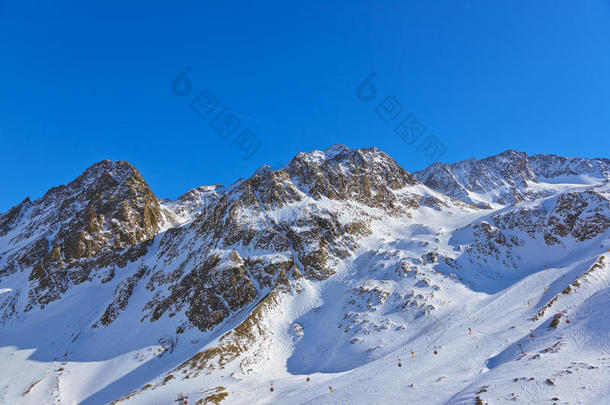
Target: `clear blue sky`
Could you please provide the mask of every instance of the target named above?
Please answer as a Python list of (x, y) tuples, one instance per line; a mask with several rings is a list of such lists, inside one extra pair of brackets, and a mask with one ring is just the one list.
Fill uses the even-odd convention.
[[(419, 170), (430, 163), (427, 156), (406, 143), (375, 113), (375, 106), (390, 94), (405, 107), (402, 116), (411, 113), (448, 148), (441, 160), (449, 162), (494, 154), (510, 148), (531, 153), (550, 153), (589, 157), (610, 157), (610, 4), (609, 0), (419, 1), (208, 2), (110, 1), (105, 2), (0, 0), (0, 212), (28, 197), (39, 198), (49, 187), (70, 181), (90, 165), (103, 159), (127, 160), (137, 167), (159, 197), (174, 198), (196, 185), (232, 182), (248, 175), (265, 163), (277, 167), (298, 152), (324, 148), (336, 142), (353, 147), (377, 146), (395, 158), (407, 171)], [(248, 128), (263, 144), (247, 161), (242, 159), (238, 148), (220, 136), (188, 106), (191, 97), (208, 88), (222, 104), (240, 115), (241, 128)], [(356, 97), (356, 86), (373, 71), (378, 98), (367, 104)], [(171, 82), (186, 66), (190, 66), (191, 95), (179, 96), (172, 92)]]

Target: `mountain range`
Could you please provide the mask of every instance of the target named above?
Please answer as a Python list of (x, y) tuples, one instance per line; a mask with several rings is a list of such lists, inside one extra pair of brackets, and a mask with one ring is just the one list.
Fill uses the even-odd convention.
[(357, 404), (404, 403), (424, 404), (571, 403), (610, 404), (610, 160), (527, 154), (510, 150), (481, 160), (471, 159), (451, 164), (437, 163), (411, 174), (378, 148), (352, 149), (336, 144), (327, 149), (298, 154), (278, 171), (264, 165), (250, 177), (228, 185), (201, 186), (172, 201), (157, 197), (135, 167), (124, 161), (96, 163), (67, 185), (55, 187), (34, 202), (28, 198), (0, 216), (0, 403), (15, 404), (246, 404)]

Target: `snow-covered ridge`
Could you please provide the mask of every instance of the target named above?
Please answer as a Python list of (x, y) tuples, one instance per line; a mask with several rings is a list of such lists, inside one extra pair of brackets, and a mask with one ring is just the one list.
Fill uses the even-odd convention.
[(568, 189), (578, 185), (588, 186), (606, 183), (610, 178), (610, 160), (601, 158), (597, 159), (569, 158), (549, 154), (545, 155), (540, 154), (529, 156), (525, 153), (509, 150), (498, 155), (479, 160), (471, 159), (451, 164), (436, 163), (421, 171), (414, 173), (415, 177), (433, 189), (463, 201), (484, 206), (491, 206), (495, 204), (507, 205), (555, 193), (561, 189)]
[(0, 216), (0, 362), (0, 403), (130, 404), (171, 403), (183, 395), (191, 403), (425, 403), (430, 404), (528, 402), (604, 403), (608, 394), (610, 347), (607, 304), (610, 286), (610, 194), (607, 159), (564, 158), (551, 155), (528, 156), (511, 150), (486, 159), (434, 165), (413, 175), (376, 148), (352, 150), (338, 144), (324, 150), (298, 154), (278, 171), (266, 166), (229, 186), (200, 186), (173, 201), (157, 199), (134, 167), (125, 162), (99, 162), (70, 184), (54, 188), (38, 201), (27, 200)]

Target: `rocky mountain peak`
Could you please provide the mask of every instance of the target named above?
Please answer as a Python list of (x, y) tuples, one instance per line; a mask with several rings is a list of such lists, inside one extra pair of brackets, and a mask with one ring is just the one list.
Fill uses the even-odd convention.
[(565, 176), (589, 176), (595, 178), (610, 179), (610, 159), (600, 158), (590, 159), (575, 157), (566, 157), (550, 154), (536, 154), (529, 157), (529, 163), (532, 168), (539, 178), (550, 179)]
[(27, 200), (0, 217), (0, 226), (6, 229), (1, 237), (9, 248), (0, 254), (0, 276), (12, 274), (20, 269), (31, 269), (30, 280), (37, 281), (35, 301), (42, 304), (58, 298), (71, 284), (87, 280), (94, 265), (92, 261), (87, 259), (104, 257), (108, 260), (107, 253), (121, 250), (149, 240), (158, 232), (163, 218), (158, 200), (137, 170), (127, 162), (114, 162), (105, 160), (92, 166), (70, 183), (52, 188), (41, 198), (32, 202)]
[[(491, 202), (503, 205), (511, 204), (540, 197), (540, 193), (532, 184), (547, 181), (555, 182), (565, 180), (565, 176), (587, 176), (601, 180), (607, 180), (610, 176), (610, 165), (607, 159), (597, 159), (567, 158), (554, 155), (537, 155), (529, 156), (525, 153), (512, 150), (508, 150), (496, 155), (482, 159), (470, 159), (450, 164), (436, 163), (423, 170), (413, 173), (417, 179), (433, 189), (463, 201), (487, 207)], [(582, 178), (578, 181), (587, 181)]]
[(331, 154), (343, 152), (348, 150), (350, 149), (346, 146), (341, 144), (334, 144), (324, 150), (325, 154), (329, 155)]
[(136, 168), (126, 161), (113, 161), (105, 159), (89, 167), (78, 177), (73, 181), (81, 185), (88, 183), (93, 183), (105, 180), (113, 179), (116, 185), (122, 183), (133, 177), (137, 178), (137, 180), (144, 181)]
[(354, 200), (369, 206), (380, 206), (390, 204), (394, 197), (391, 191), (400, 189), (408, 185), (414, 185), (418, 182), (413, 176), (401, 167), (390, 157), (377, 148), (359, 149), (350, 149), (342, 145), (334, 145), (322, 151), (316, 150), (309, 153), (299, 153), (282, 169), (288, 172), (294, 184), (306, 193), (317, 199), (323, 197), (334, 199)]
[[(138, 171), (127, 162), (105, 160), (91, 166), (69, 184), (52, 188), (40, 199), (34, 202), (31, 217), (36, 218), (38, 223), (48, 226), (47, 232), (59, 236), (73, 232), (75, 227), (90, 233), (107, 233), (112, 242), (112, 246), (119, 248), (149, 238), (157, 231), (161, 218), (159, 205), (156, 198)], [(89, 256), (95, 252), (81, 253)], [(47, 221), (40, 221), (41, 217), (46, 217)]]

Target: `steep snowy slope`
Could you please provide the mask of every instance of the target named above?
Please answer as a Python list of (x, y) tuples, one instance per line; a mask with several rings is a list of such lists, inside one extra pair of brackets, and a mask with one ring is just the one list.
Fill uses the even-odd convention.
[(601, 403), (610, 397), (610, 323), (607, 312), (610, 287), (610, 194), (608, 161), (525, 154), (509, 151), (491, 158), (434, 166), (412, 176), (377, 148), (353, 150), (337, 145), (326, 150), (299, 154), (279, 171), (265, 167), (228, 187), (202, 186), (173, 201), (158, 200), (134, 168), (123, 162), (100, 162), (69, 185), (53, 189), (38, 201), (25, 201), (0, 217), (0, 362), (0, 403), (157, 404), (179, 400), (194, 403), (459, 403), (524, 401), (570, 403)]

